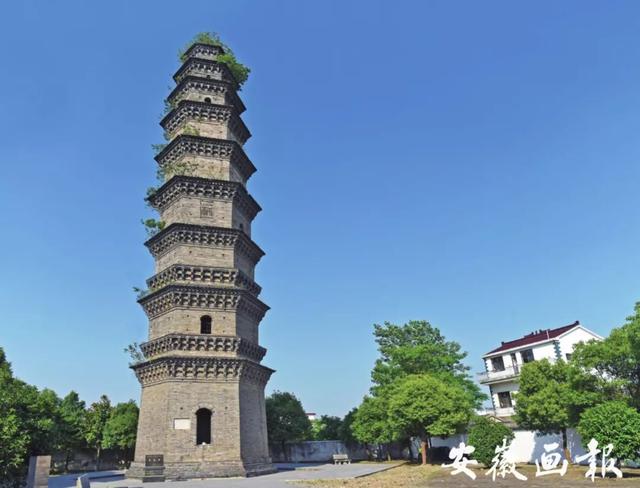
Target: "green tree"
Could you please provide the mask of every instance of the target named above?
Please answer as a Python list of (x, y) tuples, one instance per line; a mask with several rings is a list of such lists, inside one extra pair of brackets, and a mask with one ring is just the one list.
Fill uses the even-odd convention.
[(385, 388), (404, 376), (415, 374), (441, 375), (446, 382), (456, 382), (473, 396), (477, 408), (486, 397), (472, 380), (469, 375), (470, 368), (462, 362), (468, 354), (461, 350), (461, 346), (456, 341), (447, 341), (438, 328), (434, 327), (427, 321), (411, 321), (401, 326), (386, 322), (382, 325), (374, 324), (374, 334), (380, 355), (372, 371), (373, 393), (379, 388)]
[(133, 456), (136, 440), (139, 411), (137, 404), (132, 400), (127, 402), (117, 404), (111, 411), (108, 419), (104, 427), (103, 436), (103, 447), (107, 449), (117, 449), (121, 454), (121, 459), (128, 468)]
[(396, 432), (406, 435), (421, 438), (422, 465), (427, 464), (427, 450), (432, 436), (447, 437), (459, 432), (467, 425), (474, 412), (474, 398), (459, 384), (444, 381), (439, 377), (425, 374), (407, 376), (399, 380), (394, 384), (389, 393), (388, 415), (391, 428)]
[(311, 432), (311, 423), (307, 416), (299, 399), (293, 393), (276, 391), (266, 398), (266, 417), (269, 442), (277, 442), (281, 443), (283, 454), (286, 455), (285, 444), (288, 440), (290, 442), (304, 440), (310, 438)]
[(501, 422), (491, 418), (483, 416), (476, 416), (472, 421), (468, 433), (468, 444), (475, 447), (473, 458), (486, 466), (490, 466), (495, 455), (495, 450), (496, 446), (501, 445), (505, 437), (509, 443), (514, 437), (514, 432)]
[(344, 417), (338, 430), (338, 438), (346, 444), (352, 444), (356, 442), (353, 431), (353, 425), (357, 411), (357, 408), (353, 408)]
[(104, 432), (106, 424), (109, 419), (111, 413), (112, 407), (109, 399), (106, 395), (102, 395), (99, 401), (92, 404), (86, 413), (84, 429), (84, 435), (88, 445), (92, 448), (96, 450), (96, 469), (99, 471), (104, 439)]
[(585, 371), (594, 371), (605, 390), (604, 394), (610, 398), (623, 399), (640, 411), (640, 301), (634, 306), (634, 314), (628, 317), (625, 324), (618, 328), (613, 329), (607, 338), (602, 341), (593, 341), (577, 345), (572, 356), (571, 362), (579, 366)]
[(28, 456), (40, 454), (49, 454), (57, 447), (59, 438), (57, 417), (58, 407), (60, 400), (54, 392), (46, 389), (41, 392), (35, 387), (15, 378), (3, 351), (0, 347), (0, 479), (9, 484), (19, 484), (26, 471)]
[(340, 429), (342, 425), (342, 419), (336, 416), (323, 415), (319, 418), (311, 422), (312, 427), (311, 432), (313, 440), (339, 440), (340, 433)]
[(0, 347), (0, 480), (4, 480), (7, 484), (19, 486), (21, 479), (25, 472), (25, 462), (29, 453), (31, 440), (23, 414), (20, 396), (20, 386), (14, 379), (10, 364), (6, 359), (4, 352)]
[(59, 413), (60, 423), (59, 425), (60, 439), (59, 449), (65, 454), (65, 472), (68, 471), (68, 465), (73, 452), (85, 446), (86, 442), (83, 433), (83, 429), (85, 421), (86, 407), (85, 402), (80, 400), (78, 395), (75, 391), (71, 391), (68, 395), (63, 398), (59, 406)]
[(576, 426), (582, 412), (586, 409), (604, 400), (598, 391), (596, 378), (578, 368), (568, 364), (561, 360), (551, 363), (545, 359), (528, 363), (523, 366), (519, 380), (519, 390), (515, 398), (515, 418), (518, 425), (524, 428), (538, 431), (544, 434), (561, 433), (566, 459), (571, 460), (567, 439), (567, 428)]
[(394, 431), (389, 418), (389, 399), (385, 390), (378, 389), (376, 396), (365, 396), (362, 403), (357, 409), (354, 414), (351, 430), (355, 439), (366, 444), (374, 444), (386, 446), (397, 438), (397, 433)]
[(640, 412), (621, 401), (609, 401), (588, 409), (581, 416), (577, 429), (581, 436), (585, 448), (591, 439), (595, 439), (601, 447), (611, 443), (614, 447), (612, 456), (621, 461), (628, 460), (638, 460), (640, 456)]

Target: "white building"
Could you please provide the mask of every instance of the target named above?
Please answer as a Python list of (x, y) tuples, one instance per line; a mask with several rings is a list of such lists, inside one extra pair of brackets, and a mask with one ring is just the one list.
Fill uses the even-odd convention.
[(555, 329), (538, 330), (518, 339), (502, 343), (499, 347), (484, 355), (485, 371), (478, 374), (478, 379), (481, 384), (488, 385), (493, 406), (493, 410), (486, 413), (501, 417), (509, 417), (513, 415), (515, 402), (514, 393), (518, 391), (520, 369), (525, 363), (546, 358), (552, 362), (561, 359), (566, 360), (570, 358), (576, 344), (580, 342), (587, 342), (591, 340), (602, 340), (602, 337), (584, 328), (577, 320), (575, 323)]

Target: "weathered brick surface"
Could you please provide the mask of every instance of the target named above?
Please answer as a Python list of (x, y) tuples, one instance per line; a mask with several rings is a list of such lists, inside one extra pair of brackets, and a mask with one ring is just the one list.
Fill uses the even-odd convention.
[[(146, 363), (134, 368), (143, 384), (135, 459), (127, 475), (133, 478), (143, 477), (146, 455), (160, 454), (164, 456), (164, 475), (169, 479), (235, 476), (249, 476), (273, 471), (267, 444), (264, 386), (272, 371), (255, 365), (264, 353), (242, 356), (240, 349), (202, 348), (202, 341), (188, 340), (183, 347), (149, 355)], [(155, 273), (161, 273), (162, 278), (147, 299), (141, 301), (150, 318), (149, 340), (175, 333), (192, 337), (200, 334), (201, 317), (206, 314), (212, 318), (212, 336), (239, 337), (249, 342), (249, 350), (257, 345), (259, 321), (266, 307), (254, 298), (261, 289), (253, 283), (254, 268), (262, 252), (243, 236), (233, 246), (224, 240), (201, 239), (185, 242), (174, 241), (153, 251), (156, 259)], [(230, 105), (221, 112), (233, 114), (213, 120), (206, 107), (196, 107), (197, 118), (190, 120), (192, 109), (170, 114), (162, 123), (171, 127), (170, 135), (175, 137), (187, 126), (197, 129), (198, 137), (240, 141), (248, 135), (237, 115), (245, 108), (235, 94), (235, 85), (227, 81), (220, 82), (211, 80), (227, 80), (228, 72), (212, 64), (191, 59), (199, 55), (211, 57), (211, 51), (204, 48), (191, 51), (186, 70), (179, 71), (182, 82), (171, 97), (194, 101)], [(161, 218), (168, 224), (186, 224), (236, 230), (251, 236), (251, 222), (259, 207), (241, 190), (237, 199), (223, 193), (176, 192), (162, 207)], [(178, 161), (189, 162), (189, 176), (247, 184), (245, 179), (254, 169), (236, 145), (234, 156), (187, 153), (178, 156)], [(204, 408), (211, 411), (211, 444), (197, 445), (197, 411)], [(216, 278), (184, 277), (164, 270), (198, 266), (224, 270)], [(206, 140), (192, 138), (192, 147), (211, 147)], [(225, 279), (233, 270), (240, 270), (242, 279)], [(198, 292), (169, 293), (177, 286)], [(209, 362), (206, 357), (227, 359)]]

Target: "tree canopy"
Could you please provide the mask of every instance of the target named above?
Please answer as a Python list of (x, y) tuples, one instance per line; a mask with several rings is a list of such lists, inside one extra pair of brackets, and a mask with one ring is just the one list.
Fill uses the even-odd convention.
[(563, 437), (563, 449), (568, 450), (567, 428), (576, 426), (581, 414), (585, 409), (603, 400), (596, 386), (597, 380), (580, 369), (561, 360), (552, 363), (544, 359), (525, 364), (522, 368), (519, 380), (519, 390), (516, 396), (515, 412), (517, 422), (519, 426), (546, 434), (551, 433), (561, 433)]
[(313, 440), (340, 440), (340, 433), (342, 425), (342, 419), (336, 416), (322, 415), (321, 417), (315, 420), (311, 421), (311, 436)]
[(491, 466), (495, 453), (495, 448), (503, 443), (504, 438), (509, 442), (515, 437), (513, 431), (503, 423), (499, 421), (486, 416), (475, 416), (471, 422), (468, 433), (468, 444), (474, 447), (473, 458), (486, 466)]
[(129, 402), (117, 404), (111, 411), (103, 429), (103, 447), (107, 449), (118, 449), (121, 453), (121, 460), (123, 457), (126, 462), (133, 457), (131, 455), (135, 446), (139, 411), (137, 404), (131, 399)]
[(625, 324), (612, 330), (608, 337), (601, 341), (593, 341), (577, 345), (570, 361), (580, 367), (585, 371), (594, 372), (600, 380), (600, 384), (609, 398), (623, 399), (636, 409), (640, 410), (640, 301), (634, 306), (634, 314), (628, 317)]
[(422, 463), (426, 464), (426, 454), (429, 438), (433, 436), (448, 437), (462, 431), (469, 421), (474, 411), (473, 397), (459, 384), (452, 382), (445, 382), (439, 377), (425, 374), (407, 376), (397, 381), (389, 391), (389, 422), (392, 430), (402, 435), (421, 438), (422, 447)]
[(427, 373), (433, 376), (439, 376), (446, 382), (456, 382), (473, 396), (478, 407), (486, 397), (471, 379), (469, 373), (470, 368), (463, 363), (467, 355), (456, 341), (447, 341), (438, 328), (434, 327), (427, 321), (410, 321), (402, 326), (386, 322), (382, 325), (374, 324), (374, 335), (380, 355), (375, 364), (371, 375), (373, 384), (372, 392), (390, 385), (399, 379), (407, 375)]
[(609, 401), (588, 409), (581, 416), (577, 429), (581, 436), (585, 448), (591, 439), (598, 441), (600, 448), (611, 443), (614, 447), (611, 456), (621, 460), (637, 460), (640, 456), (640, 413), (623, 401)]
[(276, 391), (266, 398), (266, 410), (268, 437), (270, 442), (280, 442), (305, 440), (309, 438), (311, 434), (311, 423), (307, 416), (299, 399), (293, 393)]

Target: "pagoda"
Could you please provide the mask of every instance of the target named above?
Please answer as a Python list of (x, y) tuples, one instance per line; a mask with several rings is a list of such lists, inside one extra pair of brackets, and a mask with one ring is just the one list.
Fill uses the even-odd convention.
[(246, 108), (237, 93), (239, 85), (228, 65), (217, 60), (226, 51), (223, 46), (195, 42), (182, 56), (183, 63), (174, 76), (176, 86), (167, 99), (170, 112), (160, 121), (169, 142), (155, 157), (165, 182), (148, 197), (149, 204), (159, 212), (161, 225), (145, 244), (155, 260), (155, 273), (148, 281), (149, 292), (138, 300), (149, 318), (149, 339), (140, 346), (145, 360), (132, 366), (142, 387), (135, 458), (127, 475), (144, 481), (256, 475), (275, 471), (268, 453), (264, 389), (273, 371), (260, 363), (267, 350), (259, 345), (259, 324), (269, 307), (258, 298), (261, 288), (254, 280), (254, 268), (264, 253), (251, 238), (252, 221), (261, 209), (246, 189), (247, 181), (256, 170), (242, 148), (251, 134), (239, 116)]

